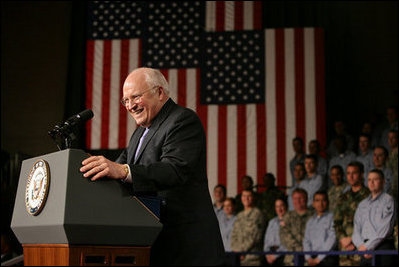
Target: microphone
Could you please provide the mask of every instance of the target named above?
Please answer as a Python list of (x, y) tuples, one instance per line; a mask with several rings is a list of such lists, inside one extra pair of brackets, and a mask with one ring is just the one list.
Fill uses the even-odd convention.
[(61, 137), (62, 138), (70, 138), (74, 139), (75, 137), (72, 131), (74, 127), (84, 123), (85, 122), (91, 119), (94, 115), (91, 109), (87, 109), (75, 115), (74, 115), (69, 118), (63, 123), (55, 126), (52, 130), (48, 131), (48, 133), (54, 140), (57, 135)]
[(73, 126), (77, 124), (85, 122), (91, 119), (94, 115), (91, 109), (87, 109), (67, 119), (64, 123), (64, 125)]

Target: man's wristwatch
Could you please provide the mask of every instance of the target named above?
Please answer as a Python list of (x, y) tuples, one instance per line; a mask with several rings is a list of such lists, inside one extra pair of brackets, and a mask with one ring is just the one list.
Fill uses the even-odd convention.
[(125, 175), (123, 179), (123, 180), (126, 179), (129, 173), (129, 168), (127, 164), (124, 164), (123, 167), (124, 167)]

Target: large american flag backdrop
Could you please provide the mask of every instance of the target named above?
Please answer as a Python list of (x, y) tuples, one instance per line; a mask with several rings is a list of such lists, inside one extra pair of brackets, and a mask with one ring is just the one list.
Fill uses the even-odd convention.
[(120, 103), (124, 79), (135, 68), (145, 66), (160, 69), (169, 82), (171, 98), (180, 105), (193, 109), (201, 118), (207, 137), (207, 167), (210, 191), (218, 183), (226, 185), (228, 195), (233, 196), (241, 191), (241, 176), (246, 175), (253, 176), (255, 183), (262, 184), (262, 177), (267, 172), (275, 173), (278, 186), (291, 186), (289, 162), (293, 156), (292, 139), (297, 136), (304, 138), (305, 143), (316, 138), (324, 145), (326, 141), (325, 117), (324, 55), (323, 32), (321, 28), (289, 28), (269, 29), (262, 25), (262, 1), (117, 2), (89, 2), (87, 50), (86, 55), (86, 107), (93, 110), (94, 118), (88, 123), (86, 137), (87, 148), (92, 150), (101, 149), (120, 149), (126, 147), (133, 132), (137, 126)]

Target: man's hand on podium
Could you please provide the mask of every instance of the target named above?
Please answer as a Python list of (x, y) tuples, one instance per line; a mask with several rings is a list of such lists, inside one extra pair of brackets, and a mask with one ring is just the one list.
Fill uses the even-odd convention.
[(83, 167), (80, 168), (80, 171), (85, 174), (82, 175), (87, 178), (91, 177), (91, 181), (94, 181), (98, 179), (103, 177), (107, 177), (113, 179), (125, 179), (127, 175), (125, 165), (116, 163), (109, 160), (103, 156), (91, 156), (82, 162)]

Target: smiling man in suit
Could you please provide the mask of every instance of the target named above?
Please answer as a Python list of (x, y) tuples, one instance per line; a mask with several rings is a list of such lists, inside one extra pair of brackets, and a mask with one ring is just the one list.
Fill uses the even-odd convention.
[(131, 185), (135, 194), (146, 193), (154, 194), (165, 199), (167, 204), (166, 211), (166, 216), (163, 220), (163, 228), (151, 250), (151, 265), (219, 265), (223, 263), (224, 250), (217, 220), (213, 209), (208, 187), (206, 167), (206, 142), (204, 130), (198, 117), (192, 110), (178, 106), (169, 96), (168, 83), (160, 71), (148, 68), (139, 68), (130, 73), (124, 82), (122, 103), (139, 126), (132, 135), (129, 145), (121, 154), (114, 163), (102, 156), (91, 156), (82, 162), (81, 172), (93, 181), (103, 177), (120, 180)]

